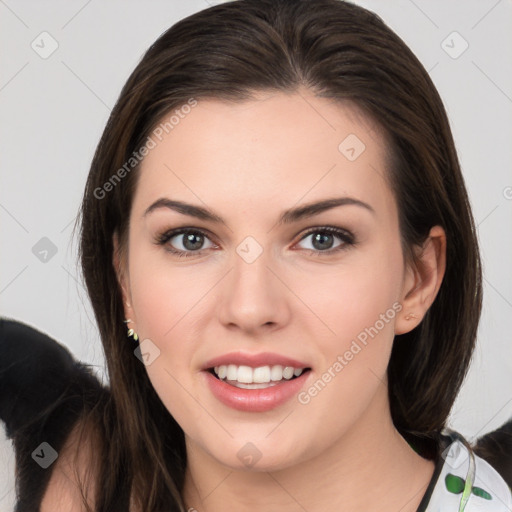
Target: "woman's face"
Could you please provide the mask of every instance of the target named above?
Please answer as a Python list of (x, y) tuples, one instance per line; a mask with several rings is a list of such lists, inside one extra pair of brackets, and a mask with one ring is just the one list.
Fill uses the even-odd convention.
[[(357, 429), (368, 432), (389, 418), (386, 372), (394, 335), (406, 312), (402, 301), (413, 284), (413, 274), (403, 264), (396, 203), (385, 178), (386, 146), (380, 131), (354, 108), (317, 97), (303, 89), (300, 94), (260, 93), (257, 100), (236, 104), (210, 100), (200, 101), (170, 129), (152, 132), (153, 145), (143, 162), (130, 216), (128, 254), (122, 281), (127, 300), (126, 313), (140, 338), (150, 380), (163, 403), (185, 432), (187, 448), (233, 468), (254, 467), (263, 470), (284, 468), (316, 456)], [(206, 369), (213, 367), (247, 387), (252, 380), (263, 381), (249, 389), (221, 381)], [(308, 368), (298, 378), (288, 380), (290, 370), (280, 371), (278, 366)], [(338, 206), (302, 209), (306, 206), (340, 199)], [(189, 215), (183, 208), (172, 207), (172, 201), (191, 205)], [(208, 210), (212, 218), (192, 214)], [(182, 227), (186, 233), (168, 234)]]

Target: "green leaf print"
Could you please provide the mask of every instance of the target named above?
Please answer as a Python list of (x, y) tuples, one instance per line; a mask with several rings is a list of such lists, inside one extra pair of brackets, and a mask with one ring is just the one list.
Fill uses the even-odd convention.
[[(445, 483), (446, 489), (450, 492), (455, 494), (459, 494), (463, 492), (465, 484), (465, 480), (458, 476), (448, 473), (445, 478)], [(492, 495), (480, 487), (473, 486), (471, 491), (474, 495), (487, 500), (492, 500)]]

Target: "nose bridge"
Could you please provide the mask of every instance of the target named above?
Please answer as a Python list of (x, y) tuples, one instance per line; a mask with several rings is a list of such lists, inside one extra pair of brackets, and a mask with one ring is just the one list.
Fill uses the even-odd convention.
[(225, 325), (234, 324), (242, 329), (253, 330), (268, 324), (280, 324), (285, 321), (286, 313), (288, 309), (286, 305), (286, 295), (282, 285), (269, 268), (272, 264), (271, 251), (265, 247), (252, 236), (247, 236), (235, 249), (232, 261), (233, 269), (228, 279), (227, 288), (223, 294), (220, 307), (220, 318)]
[(264, 291), (268, 292), (269, 280), (269, 274), (271, 274), (267, 267), (271, 264), (271, 259), (269, 253), (269, 249), (264, 249), (263, 246), (252, 237), (247, 237), (235, 248), (236, 255), (233, 256), (233, 275), (232, 277), (233, 283), (243, 291), (248, 287), (259, 293)]
[(232, 277), (232, 298), (238, 301), (238, 307), (246, 309), (248, 313), (251, 309), (255, 311), (256, 307), (261, 308), (264, 303), (268, 303), (268, 298), (273, 294), (271, 288), (276, 284), (272, 282), (272, 274), (267, 267), (271, 265), (270, 250), (262, 245), (253, 236), (247, 236), (236, 248), (236, 254), (233, 258), (234, 271)]

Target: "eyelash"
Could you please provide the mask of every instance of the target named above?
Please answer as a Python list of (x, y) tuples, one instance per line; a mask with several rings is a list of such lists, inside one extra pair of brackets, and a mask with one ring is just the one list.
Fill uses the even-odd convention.
[[(332, 255), (339, 252), (347, 249), (356, 245), (355, 237), (348, 231), (338, 228), (330, 226), (318, 227), (309, 229), (299, 240), (297, 243), (302, 241), (310, 235), (316, 233), (326, 233), (336, 235), (343, 243), (334, 248), (323, 251), (310, 249), (302, 249), (316, 256)], [(166, 245), (173, 237), (183, 234), (197, 234), (210, 239), (207, 233), (199, 229), (193, 228), (177, 228), (177, 229), (166, 231), (158, 235), (155, 239), (155, 244), (162, 246)], [(187, 258), (200, 255), (209, 249), (204, 249), (196, 251), (184, 251), (178, 250), (169, 245), (164, 249), (180, 258), (183, 257)]]

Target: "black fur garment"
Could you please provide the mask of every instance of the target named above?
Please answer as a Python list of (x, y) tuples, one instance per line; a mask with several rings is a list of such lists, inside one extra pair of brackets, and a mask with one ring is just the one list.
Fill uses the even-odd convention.
[(7, 437), (13, 441), (16, 464), (16, 512), (34, 512), (38, 510), (51, 476), (55, 463), (45, 468), (38, 461), (44, 461), (50, 450), (33, 452), (43, 443), (48, 443), (52, 449), (59, 453), (73, 427), (83, 411), (105, 400), (109, 392), (94, 375), (90, 368), (74, 359), (69, 350), (55, 340), (28, 325), (9, 319), (0, 319), (0, 418), (4, 423)]

